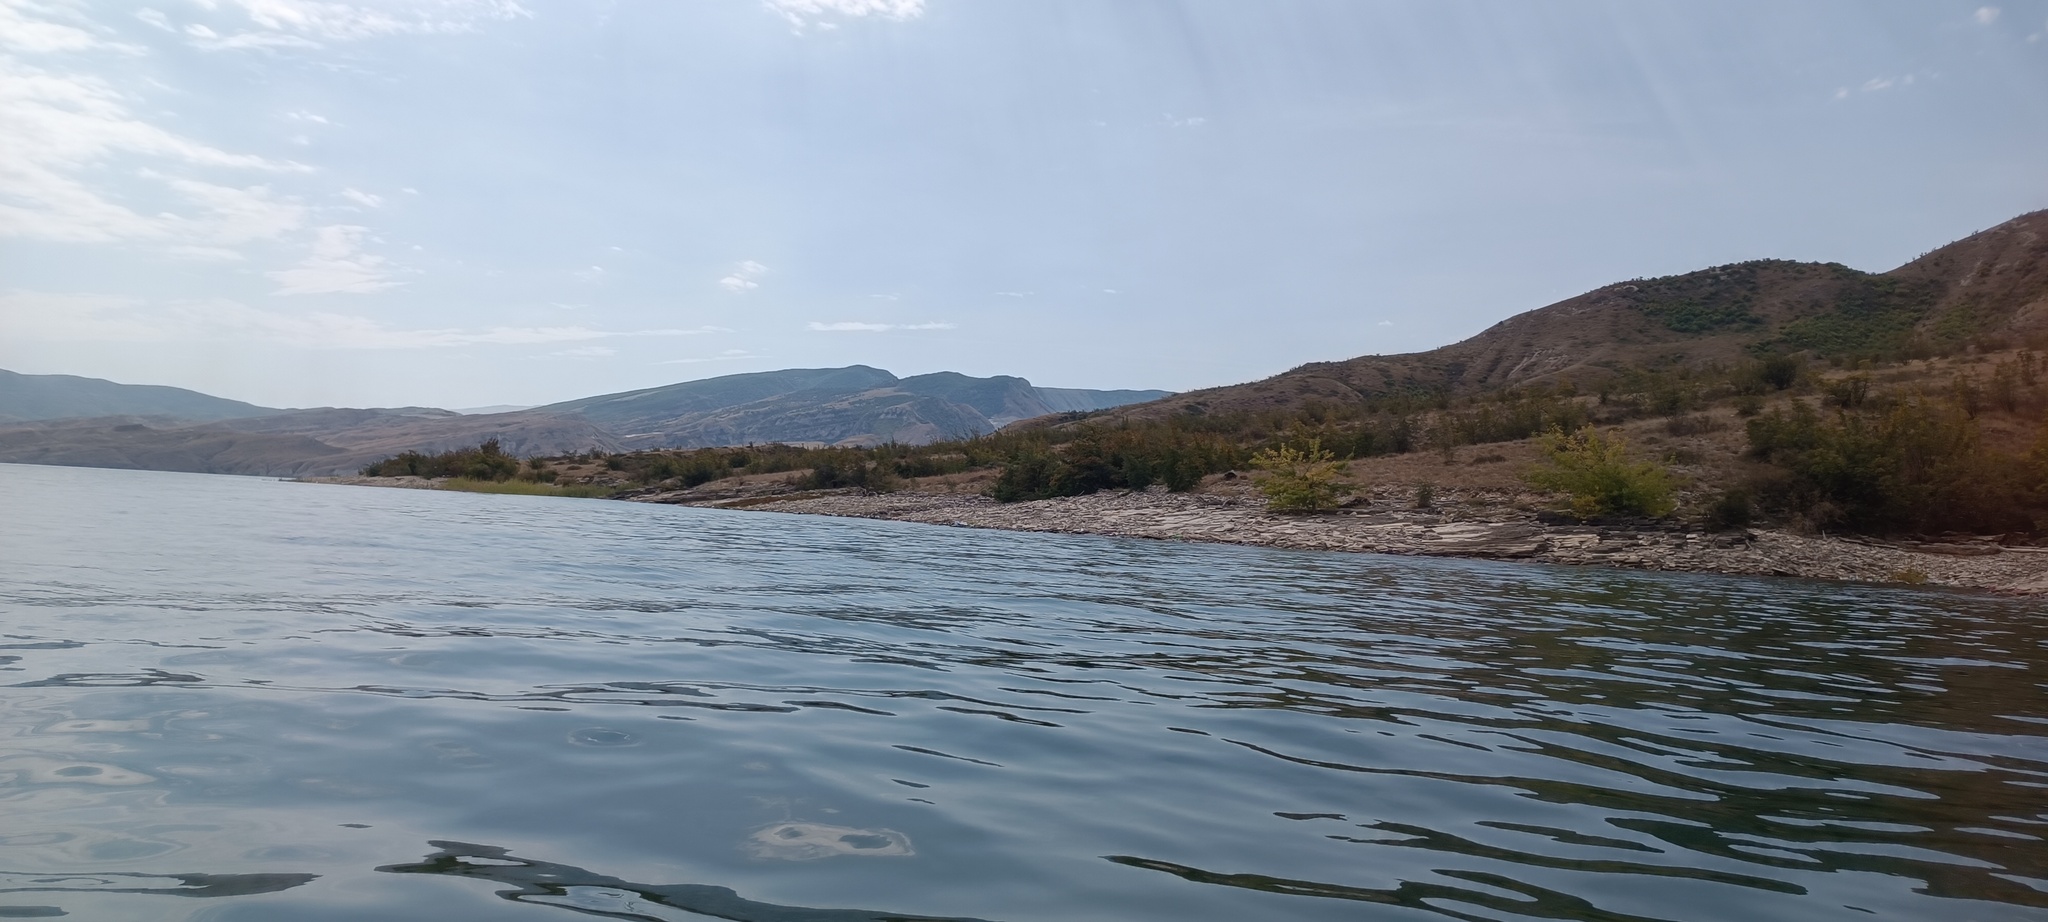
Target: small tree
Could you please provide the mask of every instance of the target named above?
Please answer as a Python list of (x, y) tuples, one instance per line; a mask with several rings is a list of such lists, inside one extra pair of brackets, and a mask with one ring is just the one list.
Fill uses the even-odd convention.
[(1318, 439), (1309, 439), (1300, 447), (1284, 444), (1259, 451), (1252, 456), (1250, 463), (1261, 472), (1256, 478), (1256, 484), (1268, 500), (1268, 508), (1277, 511), (1318, 511), (1334, 508), (1348, 483), (1343, 477), (1343, 466), (1330, 451), (1323, 449)]
[(1617, 432), (1604, 434), (1589, 426), (1569, 435), (1557, 428), (1542, 436), (1539, 443), (1547, 463), (1526, 473), (1525, 479), (1536, 488), (1566, 493), (1571, 497), (1571, 512), (1582, 519), (1598, 515), (1630, 514), (1662, 517), (1675, 509), (1674, 490), (1669, 473), (1656, 462), (1630, 460), (1625, 439)]

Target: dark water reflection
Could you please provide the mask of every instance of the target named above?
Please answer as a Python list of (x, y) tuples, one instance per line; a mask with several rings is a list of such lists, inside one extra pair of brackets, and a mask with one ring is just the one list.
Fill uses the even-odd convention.
[(348, 489), (181, 475), (6, 467), (0, 498), (0, 914), (100, 919), (500, 919), (507, 912), (640, 919), (1657, 919), (2048, 919), (2048, 621), (2037, 604), (1952, 594), (1190, 546), (524, 498)]

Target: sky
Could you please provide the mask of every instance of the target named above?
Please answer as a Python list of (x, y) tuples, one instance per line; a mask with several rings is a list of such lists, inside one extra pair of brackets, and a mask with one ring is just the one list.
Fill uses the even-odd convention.
[(864, 363), (900, 373), (1013, 374), (1055, 387), (1188, 389), (1254, 380), (1307, 362), (1428, 349), (1467, 337), (1502, 319), (1610, 283), (1762, 257), (1833, 261), (1875, 272), (2048, 203), (2048, 2), (1521, 0), (614, 0), (145, 0), (153, 4), (0, 0), (0, 369), (174, 385), (275, 407), (536, 404), (731, 373)]

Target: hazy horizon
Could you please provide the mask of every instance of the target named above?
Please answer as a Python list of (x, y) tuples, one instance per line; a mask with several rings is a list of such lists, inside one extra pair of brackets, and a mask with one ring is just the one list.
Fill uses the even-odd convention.
[(1615, 281), (1764, 257), (1838, 262), (1875, 272), (2048, 203), (2048, 3), (1757, 3), (1082, 3), (1011, 0), (710, 0), (697, 4), (171, 0), (150, 8), (59, 0), (0, 1), (0, 369), (176, 386), (268, 406), (531, 405), (740, 372), (866, 364), (906, 376), (941, 370), (1022, 376), (1043, 387), (1188, 389), (1248, 381), (1312, 361), (1421, 350), (1460, 340), (1504, 318)]

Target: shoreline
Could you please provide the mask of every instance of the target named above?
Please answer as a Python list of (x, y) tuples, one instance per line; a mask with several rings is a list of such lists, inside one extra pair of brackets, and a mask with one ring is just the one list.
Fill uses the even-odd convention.
[(1271, 514), (1255, 503), (1197, 494), (1107, 493), (1004, 504), (979, 495), (929, 493), (843, 494), (751, 502), (741, 508), (759, 511), (880, 519), (1005, 530), (1083, 534), (1342, 552), (1505, 560), (1657, 571), (1784, 577), (1977, 590), (2024, 596), (2048, 595), (2048, 548), (2011, 548), (1989, 543), (1907, 545), (1860, 538), (1812, 537), (1765, 529), (1716, 533), (1659, 525), (1549, 524), (1532, 514), (1477, 521), (1428, 511), (1367, 508), (1312, 515)]
[[(1580, 524), (1550, 521), (1509, 496), (1453, 490), (1433, 509), (1406, 508), (1381, 496), (1356, 507), (1308, 516), (1271, 513), (1254, 497), (1218, 493), (1114, 492), (1003, 504), (979, 493), (907, 491), (881, 494), (847, 489), (793, 493), (783, 489), (647, 491), (617, 497), (626, 501), (778, 513), (874, 519), (999, 530), (1094, 535), (1311, 550), (1522, 561), (1656, 571), (1780, 577), (1977, 590), (2017, 596), (2048, 596), (2048, 548), (2004, 547), (1985, 539), (1945, 543), (1890, 542), (1860, 537), (1816, 537), (1760, 528), (1715, 533), (1671, 523)], [(306, 477), (303, 482), (433, 489), (436, 485), (418, 478)]]

